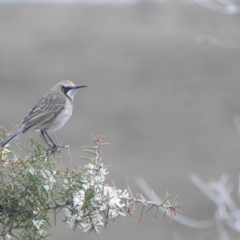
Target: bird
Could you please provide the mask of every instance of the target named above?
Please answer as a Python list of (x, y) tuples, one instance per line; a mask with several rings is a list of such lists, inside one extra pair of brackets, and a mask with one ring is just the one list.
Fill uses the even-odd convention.
[(0, 144), (2, 148), (19, 135), (26, 132), (31, 131), (40, 131), (40, 134), (48, 146), (54, 151), (60, 149), (65, 147), (56, 144), (48, 134), (49, 131), (55, 131), (62, 127), (68, 120), (71, 117), (73, 108), (73, 100), (77, 89), (86, 87), (88, 86), (82, 85), (75, 85), (72, 81), (68, 80), (64, 80), (55, 85), (50, 91), (46, 93), (30, 111), (25, 117), (22, 121), (20, 125), (10, 135), (6, 136)]

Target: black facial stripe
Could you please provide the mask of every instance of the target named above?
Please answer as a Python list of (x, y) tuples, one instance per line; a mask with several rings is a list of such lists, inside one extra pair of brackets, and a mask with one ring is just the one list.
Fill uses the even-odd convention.
[(69, 87), (62, 86), (62, 90), (67, 97), (67, 95), (68, 91), (72, 89), (73, 88)]

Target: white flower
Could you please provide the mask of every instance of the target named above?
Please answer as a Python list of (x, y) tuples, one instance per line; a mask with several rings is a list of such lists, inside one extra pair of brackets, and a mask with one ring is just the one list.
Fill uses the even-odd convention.
[(99, 207), (99, 208), (100, 211), (104, 211), (107, 207), (108, 206), (104, 203), (102, 203)]
[(10, 240), (12, 237), (12, 235), (8, 233), (7, 232), (6, 237), (7, 239)]
[(46, 231), (45, 231), (42, 229), (41, 229), (38, 231), (39, 235), (45, 235)]
[(39, 208), (38, 208), (32, 212), (34, 213), (32, 214), (38, 214), (39, 212)]
[(117, 218), (119, 215), (117, 210), (115, 209), (109, 209), (109, 217), (113, 218)]
[(50, 187), (50, 185), (45, 185), (43, 186), (46, 191), (49, 191)]
[(129, 197), (129, 194), (127, 190), (125, 189), (120, 196), (121, 198), (125, 198)]
[[(66, 218), (67, 226), (73, 228), (77, 224), (84, 232), (93, 231), (98, 232), (104, 227), (105, 217), (107, 216), (108, 219), (112, 218), (116, 218), (121, 215), (121, 216), (125, 216), (125, 204), (121, 204), (122, 198), (129, 196), (127, 190), (123, 192), (120, 190), (110, 186), (104, 185), (105, 177), (108, 173), (107, 169), (105, 168), (103, 164), (96, 164), (90, 163), (85, 166), (84, 171), (81, 177), (80, 182), (76, 181), (74, 188), (79, 187), (72, 195), (72, 206), (68, 206), (64, 211)], [(70, 176), (69, 180), (64, 180), (64, 184), (67, 184), (72, 181)]]
[(50, 171), (46, 170), (41, 170), (40, 172), (45, 180), (44, 179), (44, 184), (43, 186), (46, 191), (48, 191), (52, 189), (56, 180), (54, 175), (56, 175), (56, 171), (54, 171), (51, 173)]
[(81, 227), (82, 227), (84, 232), (85, 232), (89, 231), (92, 227), (93, 226), (89, 223), (81, 223)]
[(74, 193), (73, 196), (73, 203), (74, 207), (77, 207), (81, 208), (84, 203), (85, 196), (85, 192), (83, 190), (79, 190), (79, 191)]
[(37, 228), (39, 235), (43, 235), (47, 232), (42, 229), (41, 228), (42, 225), (44, 224), (45, 220), (32, 220), (34, 226)]
[(32, 220), (34, 226), (39, 230), (42, 224), (44, 224), (45, 220)]

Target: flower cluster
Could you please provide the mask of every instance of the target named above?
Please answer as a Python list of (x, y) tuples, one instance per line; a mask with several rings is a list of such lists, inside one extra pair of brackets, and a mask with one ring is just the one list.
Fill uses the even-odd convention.
[(44, 184), (43, 186), (46, 191), (52, 190), (53, 187), (56, 182), (55, 175), (56, 175), (56, 171), (51, 172), (48, 170), (41, 170), (41, 173), (44, 180)]
[(55, 174), (56, 176), (56, 171), (42, 170), (38, 170), (31, 168), (26, 171), (32, 175), (35, 175), (39, 177), (41, 179), (41, 183), (43, 183), (39, 186), (42, 186), (47, 192), (53, 189), (55, 182), (56, 184)]
[(112, 218), (116, 218), (121, 215), (121, 216), (125, 216), (126, 210), (126, 204), (121, 202), (122, 197), (128, 197), (128, 193), (126, 190), (122, 192), (121, 190), (115, 188), (104, 183), (105, 177), (108, 173), (106, 169), (102, 163), (94, 163), (90, 163), (86, 165), (84, 171), (84, 175), (81, 176), (81, 180), (78, 189), (72, 193), (72, 204), (64, 208), (67, 223), (69, 227), (74, 228), (78, 225), (84, 232), (91, 231), (99, 232), (101, 228), (103, 228), (107, 221)]
[(38, 234), (41, 235), (45, 235), (46, 233), (46, 231), (42, 229), (42, 227), (45, 222), (44, 220), (32, 220), (33, 225), (35, 226), (38, 231)]
[(83, 147), (83, 151), (92, 155), (89, 157), (81, 157), (89, 162), (83, 167), (76, 166), (72, 171), (67, 167), (65, 168), (55, 160), (61, 159), (59, 153), (53, 153), (31, 139), (31, 149), (27, 149), (29, 155), (22, 159), (13, 153), (9, 147), (0, 150), (0, 183), (1, 187), (0, 206), (0, 220), (1, 228), (0, 235), (6, 239), (44, 239), (48, 236), (47, 232), (51, 226), (51, 219), (48, 213), (54, 213), (55, 215), (62, 210), (65, 214), (65, 221), (70, 228), (74, 229), (78, 226), (85, 232), (98, 232), (105, 227), (110, 219), (115, 219), (128, 213), (134, 218), (135, 203), (139, 203), (143, 205), (140, 220), (144, 213), (154, 207), (156, 211), (155, 217), (160, 207), (174, 214), (179, 211), (179, 206), (176, 201), (171, 205), (168, 201), (169, 195), (166, 196), (165, 200), (161, 203), (145, 200), (142, 196), (138, 194), (134, 198), (128, 185), (128, 191), (118, 189), (113, 185), (106, 184), (106, 177), (109, 168), (102, 163), (103, 158), (103, 154), (100, 150), (100, 146), (107, 144), (103, 142), (104, 136), (92, 136), (95, 146)]

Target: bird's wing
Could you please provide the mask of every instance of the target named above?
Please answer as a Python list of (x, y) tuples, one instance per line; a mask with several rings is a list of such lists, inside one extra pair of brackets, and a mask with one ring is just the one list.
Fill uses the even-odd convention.
[(21, 123), (25, 125), (25, 130), (29, 129), (34, 126), (38, 126), (39, 123), (41, 125), (49, 121), (53, 118), (60, 114), (65, 105), (66, 100), (62, 94), (61, 93), (53, 92), (49, 92), (49, 93), (43, 96), (38, 103), (26, 116)]

